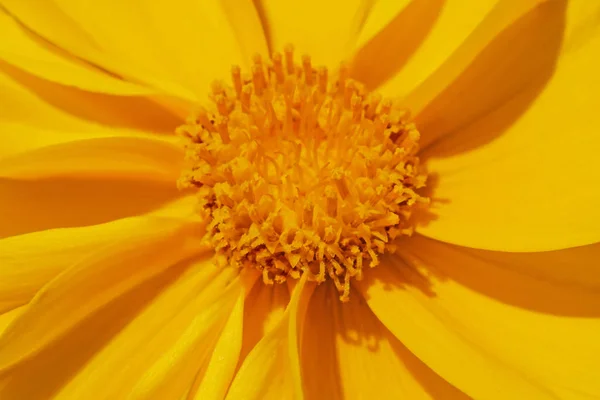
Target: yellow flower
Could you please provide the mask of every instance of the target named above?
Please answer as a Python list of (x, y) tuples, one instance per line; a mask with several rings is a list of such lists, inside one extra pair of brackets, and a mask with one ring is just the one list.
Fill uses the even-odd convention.
[(0, 399), (291, 399), (364, 398), (600, 399), (600, 189), (597, 98), (600, 91), (600, 3), (590, 0), (424, 0), (332, 1), (226, 0), (50, 1), (0, 0)]

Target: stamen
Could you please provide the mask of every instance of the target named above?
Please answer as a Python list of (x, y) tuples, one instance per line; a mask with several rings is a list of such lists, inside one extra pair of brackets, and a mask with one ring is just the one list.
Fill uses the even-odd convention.
[(355, 124), (359, 124), (361, 120), (362, 114), (362, 102), (359, 96), (355, 95), (353, 95), (351, 101), (351, 106), (353, 118), (352, 119)]
[(283, 65), (281, 53), (276, 52), (275, 54), (274, 52), (272, 59), (273, 63), (273, 67), (275, 74), (277, 82), (280, 85), (284, 83), (285, 76), (284, 75)]
[(232, 79), (237, 98), (239, 99), (241, 95), (242, 89), (242, 84), (241, 71), (239, 66), (235, 65), (232, 68)]
[(293, 50), (294, 52), (293, 46), (290, 44), (285, 46), (284, 51), (286, 63), (287, 73), (288, 74), (290, 75), (294, 73), (294, 63)]
[(324, 67), (320, 67), (318, 71), (318, 86), (320, 93), (325, 94), (327, 89), (328, 81), (328, 70)]
[(198, 189), (199, 212), (208, 217), (206, 240), (215, 250), (217, 264), (259, 269), (265, 284), (275, 284), (307, 274), (308, 279), (320, 283), (330, 280), (338, 290), (342, 301), (348, 301), (352, 280), (362, 280), (365, 268), (378, 266), (381, 254), (396, 250), (395, 238), (413, 233), (411, 217), (415, 208), (427, 205), (428, 200), (417, 193), (425, 183), (425, 175), (419, 171), (418, 146), (419, 132), (409, 120), (409, 113), (376, 94), (369, 94), (359, 82), (350, 79), (350, 69), (345, 63), (333, 77), (325, 67), (314, 68), (310, 56), (303, 56), (299, 65), (294, 64), (293, 46), (286, 46), (283, 53), (274, 53), (271, 62), (266, 62), (258, 55), (254, 56), (250, 76), (243, 76), (238, 66), (231, 69), (232, 88), (217, 81), (211, 88), (212, 107), (200, 110), (176, 131), (186, 142), (186, 167), (178, 186)]
[(228, 112), (225, 95), (220, 94), (215, 97), (215, 103), (216, 103), (219, 114), (224, 116), (228, 115)]
[(339, 92), (343, 92), (346, 87), (346, 82), (349, 76), (349, 67), (346, 63), (342, 63), (340, 66), (339, 75), (338, 85), (337, 85)]
[(249, 113), (250, 109), (250, 104), (252, 93), (252, 88), (249, 86), (244, 86), (242, 90), (241, 102), (242, 110), (245, 114)]
[(224, 118), (220, 118), (217, 124), (217, 129), (223, 143), (228, 144), (231, 142), (228, 130), (228, 118), (226, 117), (222, 117)]
[(262, 69), (260, 65), (254, 65), (252, 68), (252, 79), (255, 91), (258, 96), (262, 96), (263, 91), (265, 87), (265, 82)]
[(303, 70), (305, 79), (305, 83), (309, 86), (313, 84), (313, 71), (312, 69), (310, 56), (306, 55), (305, 54), (302, 58)]

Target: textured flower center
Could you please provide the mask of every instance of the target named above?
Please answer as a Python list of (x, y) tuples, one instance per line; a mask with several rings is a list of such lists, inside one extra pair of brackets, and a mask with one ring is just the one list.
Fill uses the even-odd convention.
[(339, 290), (342, 302), (348, 300), (351, 278), (361, 279), (364, 268), (377, 266), (379, 255), (394, 250), (393, 239), (413, 233), (410, 218), (415, 205), (428, 202), (414, 191), (425, 185), (425, 176), (419, 172), (419, 160), (416, 156), (419, 134), (414, 125), (408, 122), (408, 113), (376, 94), (366, 92), (364, 86), (348, 77), (348, 67), (342, 66), (334, 80), (325, 68), (314, 69), (308, 56), (304, 56), (299, 64), (295, 64), (292, 47), (287, 47), (283, 55), (276, 52), (267, 64), (255, 55), (251, 73), (244, 77), (237, 66), (232, 69), (233, 86), (217, 83), (213, 85), (212, 106), (199, 112), (177, 130), (186, 140), (186, 158), (188, 165), (179, 182), (181, 188), (197, 187), (200, 213), (209, 220), (205, 238), (214, 247), (218, 264), (259, 269), (266, 284), (278, 283), (307, 274), (310, 281), (323, 282), (330, 278)]

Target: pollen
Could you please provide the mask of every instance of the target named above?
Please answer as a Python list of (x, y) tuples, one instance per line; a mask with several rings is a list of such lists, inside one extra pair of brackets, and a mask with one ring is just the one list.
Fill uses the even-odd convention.
[(204, 239), (213, 247), (217, 264), (259, 269), (265, 284), (282, 283), (306, 274), (309, 280), (319, 283), (331, 280), (339, 292), (341, 301), (348, 301), (352, 279), (360, 280), (366, 269), (376, 267), (382, 254), (395, 251), (395, 238), (413, 233), (412, 215), (415, 208), (429, 203), (417, 191), (425, 185), (426, 176), (420, 169), (417, 153), (420, 134), (411, 120), (408, 111), (374, 93), (369, 93), (361, 83), (349, 78), (349, 68), (343, 64), (334, 75), (325, 68), (314, 68), (310, 56), (303, 56), (299, 62), (295, 61), (292, 46), (287, 46), (282, 54), (276, 52), (268, 62), (255, 55), (249, 74), (244, 74), (237, 65), (231, 69), (232, 84), (213, 83), (210, 106), (200, 109), (176, 131), (184, 139), (186, 150), (186, 167), (178, 183), (180, 188), (195, 188), (198, 198), (198, 211), (208, 222)]

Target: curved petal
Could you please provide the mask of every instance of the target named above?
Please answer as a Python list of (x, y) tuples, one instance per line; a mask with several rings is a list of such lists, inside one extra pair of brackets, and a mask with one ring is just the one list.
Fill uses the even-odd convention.
[(8, 123), (81, 134), (103, 134), (108, 128), (123, 129), (147, 133), (155, 133), (174, 132), (175, 127), (183, 120), (145, 97), (115, 96), (87, 92), (41, 79), (5, 63), (0, 60), (0, 88), (2, 92), (0, 99), (0, 124)]
[[(81, 226), (100, 223), (146, 212), (179, 195), (172, 180), (177, 174), (173, 168), (179, 163), (168, 165), (175, 155), (171, 141), (161, 148), (161, 136), (143, 132), (147, 124), (161, 130), (166, 126), (176, 126), (160, 112), (154, 117), (146, 118), (145, 111), (133, 118), (135, 106), (141, 107), (143, 103), (111, 101), (106, 102), (83, 92), (35, 79), (29, 75), (12, 70), (8, 73), (0, 65), (0, 87), (3, 93), (0, 99), (0, 162), (10, 170), (10, 179), (5, 178), (9, 170), (0, 181), (0, 237), (57, 227)], [(122, 156), (129, 152), (147, 166), (129, 164), (133, 175), (125, 173), (110, 179), (91, 179), (105, 167), (89, 165), (88, 155), (95, 151), (90, 144), (101, 143), (115, 145), (115, 136), (126, 136), (128, 145), (114, 147), (116, 154), (107, 154), (108, 148), (104, 147), (104, 157), (113, 157), (120, 151)], [(28, 168), (38, 176), (55, 176), (55, 178), (28, 182), (14, 179), (14, 173), (27, 173)], [(76, 179), (66, 177), (68, 171), (59, 171), (64, 167), (73, 167), (86, 175)], [(37, 155), (68, 157), (64, 159), (47, 160), (37, 159)], [(87, 144), (83, 154), (73, 147), (73, 143)], [(113, 160), (109, 164), (126, 167), (126, 163)], [(119, 115), (130, 115), (125, 122), (119, 119)], [(46, 162), (54, 165), (54, 170), (46, 169)], [(130, 179), (144, 177), (138, 173), (146, 174), (148, 180)], [(89, 138), (99, 139), (100, 142), (85, 142)], [(151, 170), (165, 169), (156, 176)], [(160, 166), (162, 156), (166, 156), (166, 161)], [(151, 107), (147, 111), (154, 114), (155, 108)], [(143, 144), (139, 149), (135, 143)], [(62, 150), (71, 151), (63, 155)], [(32, 171), (37, 166), (40, 171)], [(119, 109), (115, 114), (110, 112)], [(128, 125), (137, 129), (129, 129)]]
[(179, 197), (181, 193), (172, 185), (117, 179), (103, 180), (83, 178), (84, 179), (53, 179), (24, 181), (20, 180), (0, 179), (0, 238), (57, 228), (79, 227), (100, 224), (123, 218), (144, 214), (156, 210), (170, 201)]
[(261, 339), (245, 360), (234, 379), (225, 399), (247, 399), (280, 398), (299, 399), (303, 398), (298, 352), (298, 322), (303, 319), (314, 285), (306, 285), (306, 274), (299, 282), (294, 289), (288, 306), (283, 317), (275, 327)]
[[(202, 360), (210, 350), (240, 291), (235, 276), (238, 271), (215, 268), (207, 259), (185, 261), (171, 267), (109, 303), (66, 333), (64, 337), (52, 342), (39, 354), (8, 373), (4, 380), (0, 378), (0, 393), (8, 398), (117, 398), (128, 392), (134, 398), (181, 398), (189, 388), (196, 372), (202, 365)], [(153, 373), (153, 379), (147, 379), (149, 373)], [(37, 385), (29, 384), (34, 379)]]
[[(554, 71), (562, 42), (566, 16), (567, 0), (547, 1), (534, 0), (525, 2), (500, 1), (489, 11), (476, 27), (447, 60), (414, 89), (401, 99), (401, 103), (413, 112), (415, 121), (421, 132), (421, 144), (424, 148), (441, 137), (449, 134), (500, 106), (525, 89), (529, 91), (529, 103), (539, 93)], [(513, 120), (524, 110), (525, 104), (513, 116)]]
[(157, 217), (148, 221), (147, 226), (141, 229), (138, 234), (120, 242), (104, 248), (85, 258), (60, 274), (41, 290), (29, 304), (26, 312), (16, 319), (0, 338), (0, 375), (10, 374), (11, 370), (31, 358), (79, 324), (87, 317), (136, 286), (159, 274), (179, 261), (201, 250), (198, 241), (192, 240), (194, 231), (200, 229), (198, 222), (176, 220)]
[(19, 317), (20, 314), (24, 311), (26, 306), (19, 306), (21, 307), (14, 308), (9, 311), (4, 312), (0, 314), (0, 337), (6, 329), (12, 324), (15, 319)]
[[(444, 378), (473, 398), (571, 398), (575, 395), (592, 398), (600, 396), (600, 377), (595, 366), (600, 349), (597, 339), (600, 328), (600, 292), (569, 282), (557, 282), (544, 277), (540, 262), (548, 262), (548, 269), (553, 270), (570, 258), (570, 265), (599, 277), (596, 269), (599, 247), (589, 250), (556, 251), (554, 255), (524, 254), (508, 254), (505, 261), (502, 253), (474, 251), (416, 236), (402, 245), (401, 259), (388, 259), (387, 263), (373, 270), (359, 286), (372, 310), (389, 329), (417, 356)], [(538, 276), (530, 274), (530, 265), (537, 265)]]
[(349, 399), (379, 398), (434, 399), (466, 399), (467, 397), (438, 376), (401, 344), (377, 319), (365, 303), (360, 294), (355, 291), (351, 295), (350, 303), (344, 304), (340, 303), (337, 292), (331, 285), (323, 284), (318, 287), (312, 297), (307, 311), (301, 348), (302, 371), (306, 398)]
[[(148, 35), (153, 29), (148, 22), (148, 18), (133, 18), (132, 10), (128, 10), (126, 4), (119, 7), (112, 3), (94, 4), (80, 4), (89, 7), (89, 15), (82, 14), (80, 5), (68, 0), (50, 0), (40, 4), (27, 3), (16, 0), (2, 0), (3, 5), (9, 13), (31, 32), (60, 49), (95, 66), (123, 77), (132, 82), (143, 82), (144, 86), (155, 88), (164, 93), (189, 101), (197, 101), (196, 97), (192, 91), (178, 83), (165, 67), (164, 61), (169, 57), (161, 57), (160, 52), (153, 50), (158, 48)], [(102, 27), (102, 18), (106, 21), (111, 21), (110, 28)], [(130, 31), (123, 31), (127, 26)], [(163, 51), (162, 56), (168, 55)], [(130, 50), (128, 55), (126, 49)]]
[[(369, 90), (374, 90), (401, 71), (431, 32), (435, 30), (439, 16), (443, 9), (445, 0), (377, 0), (374, 4), (360, 33), (359, 38), (354, 50), (350, 73), (352, 77), (365, 84)], [(383, 93), (388, 97), (395, 97), (402, 94), (389, 89)]]
[(339, 370), (338, 352), (336, 346), (337, 337), (336, 324), (333, 315), (338, 311), (336, 305), (340, 300), (328, 292), (328, 284), (321, 284), (315, 290), (309, 302), (305, 320), (301, 322), (302, 331), (300, 347), (300, 354), (303, 388), (305, 395), (307, 399), (319, 398), (336, 399), (343, 399), (344, 389)]
[[(241, 48), (221, 1), (169, 0), (147, 1), (141, 0), (125, 5), (120, 1), (116, 0), (102, 3), (100, 14), (116, 12), (123, 15), (123, 25), (107, 27), (102, 18), (94, 18), (92, 33), (103, 39), (108, 38), (107, 47), (120, 53), (121, 47), (125, 56), (130, 50), (138, 47), (137, 41), (132, 43), (121, 43), (121, 38), (129, 32), (131, 23), (139, 20), (139, 13), (143, 14), (146, 20), (141, 20), (140, 28), (141, 36), (149, 39), (145, 46), (155, 48), (154, 52), (169, 72), (169, 77), (195, 93), (197, 98), (202, 101), (206, 99), (211, 83), (217, 79), (229, 79), (232, 64), (247, 65), (248, 60), (242, 58)], [(67, 0), (63, 2), (70, 12), (76, 8), (77, 15), (84, 15), (84, 19), (89, 19), (89, 5), (84, 5), (79, 0)], [(252, 26), (249, 15), (246, 24)], [(95, 6), (97, 2), (89, 1)]]
[(355, 77), (388, 97), (404, 97), (425, 80), (453, 53), (484, 19), (487, 14), (499, 0), (488, 0), (471, 3), (442, 0), (377, 0), (368, 18), (359, 38), (354, 69)]
[(71, 56), (41, 41), (28, 32), (0, 8), (0, 36), (4, 38), (0, 44), (0, 59), (32, 74), (57, 83), (89, 91), (117, 95), (147, 95), (154, 91), (140, 85), (124, 81), (103, 71), (96, 69), (92, 65), (87, 65)]
[(170, 182), (174, 185), (181, 171), (183, 163), (183, 149), (170, 141), (151, 138), (121, 137), (106, 137), (68, 142), (44, 147), (0, 159), (0, 178), (21, 179), (44, 179), (60, 177), (81, 178), (100, 178), (109, 179), (114, 178)]
[(235, 373), (238, 360), (242, 345), (243, 329), (244, 297), (242, 293), (238, 299), (220, 336), (210, 358), (201, 374), (196, 378), (196, 382), (192, 389), (188, 398), (197, 400), (208, 399), (220, 399), (224, 398)]
[(269, 44), (257, 9), (256, 9), (254, 0), (221, 0), (220, 3), (241, 50), (242, 62), (246, 65), (256, 53), (264, 56), (269, 56)]
[(371, 5), (371, 0), (341, 0), (327, 1), (311, 0), (284, 2), (277, 0), (255, 0), (256, 6), (263, 21), (264, 29), (273, 51), (282, 51), (287, 44), (292, 44), (300, 54), (307, 54), (313, 59), (315, 64), (337, 68), (339, 64), (350, 56), (358, 33)]
[[(135, 365), (129, 362), (130, 370), (136, 370), (132, 375), (140, 375), (132, 386), (131, 377), (123, 377), (121, 387), (118, 382), (105, 397), (115, 397), (123, 393), (130, 393), (132, 398), (163, 399), (178, 399), (190, 392), (195, 376), (204, 374), (229, 316), (234, 312), (234, 307), (243, 297), (243, 292), (238, 279), (234, 278), (238, 273), (238, 269), (229, 268), (220, 271), (219, 276), (215, 278), (203, 289), (197, 290), (195, 298), (182, 307), (180, 313), (169, 321), (165, 330), (156, 332), (148, 342), (148, 350), (143, 352), (146, 357), (138, 357), (139, 352), (134, 351), (125, 356), (120, 347), (114, 350), (119, 360), (112, 367), (117, 368), (127, 360), (135, 359)], [(89, 393), (88, 397), (99, 394), (97, 390), (90, 390), (89, 379), (80, 379), (80, 385)], [(147, 332), (147, 323), (138, 325), (137, 333)], [(121, 343), (126, 346), (136, 339), (129, 338)], [(104, 376), (110, 376), (110, 370), (106, 368)], [(104, 386), (103, 379), (98, 379), (98, 384)], [(96, 369), (93, 375), (101, 377)], [(107, 365), (106, 361), (102, 360), (100, 365)], [(236, 357), (228, 362), (235, 362)]]
[(92, 254), (117, 243), (122, 242), (146, 228), (155, 217), (134, 217), (97, 225), (84, 227), (60, 229), (54, 229), (0, 239), (0, 313), (28, 303), (41, 288), (63, 271)]
[(248, 292), (244, 310), (243, 325), (243, 341), (239, 358), (238, 369), (259, 341), (277, 326), (280, 322), (290, 301), (290, 294), (286, 285), (267, 285), (263, 283), (262, 278), (256, 280), (254, 284)]
[[(0, 122), (0, 134), (2, 135), (0, 141), (0, 159), (33, 150), (58, 144), (73, 142), (86, 137), (82, 133), (59, 131), (47, 131), (34, 128), (19, 123), (9, 122)], [(103, 134), (98, 136), (105, 137)]]
[[(434, 179), (433, 188), (434, 204), (432, 212), (436, 217), (418, 231), (433, 238), (465, 246), (504, 251), (544, 251), (590, 244), (600, 241), (600, 208), (600, 193), (595, 183), (600, 181), (600, 166), (597, 155), (600, 145), (596, 132), (600, 127), (595, 105), (600, 86), (596, 71), (600, 68), (600, 29), (590, 15), (600, 15), (599, 3), (570, 2), (567, 11), (567, 23), (564, 42), (555, 72), (545, 88), (530, 105), (533, 86), (525, 87), (512, 100), (427, 150), (428, 168)], [(514, 115), (522, 110), (528, 108), (515, 122)], [(548, 7), (558, 7), (560, 2), (547, 2)]]
[[(105, 53), (123, 62), (133, 73), (140, 71), (142, 78), (147, 75), (173, 83), (180, 87), (193, 93), (196, 100), (204, 99), (212, 80), (229, 76), (231, 64), (242, 64), (240, 48), (220, 3), (216, 1), (199, 2), (190, 0), (182, 0), (136, 1), (124, 3), (119, 1), (107, 1), (100, 3), (92, 1), (54, 0), (62, 11), (80, 24), (83, 28)], [(123, 71), (126, 75), (132, 72)]]

